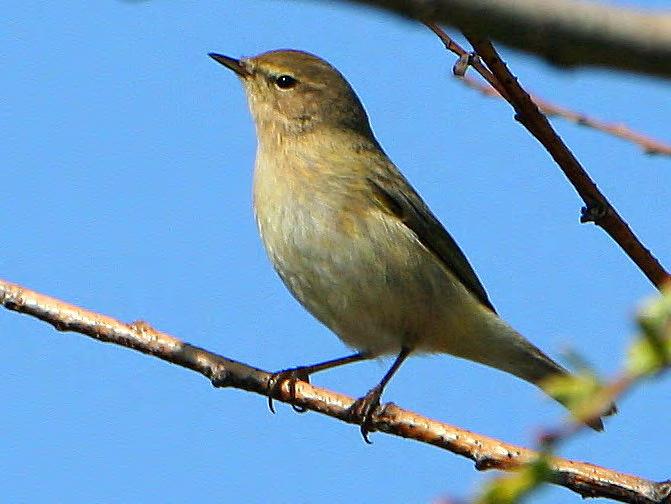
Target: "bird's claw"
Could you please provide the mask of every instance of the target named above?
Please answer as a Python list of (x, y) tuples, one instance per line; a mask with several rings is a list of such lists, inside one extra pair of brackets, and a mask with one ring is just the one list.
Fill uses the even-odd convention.
[[(298, 367), (280, 371), (272, 374), (268, 382), (268, 406), (271, 412), (275, 414), (275, 409), (273, 403), (273, 399), (278, 393), (285, 381), (289, 381), (290, 398), (294, 400), (296, 391), (296, 382), (299, 380), (309, 383), (309, 375), (304, 368)], [(299, 413), (303, 413), (308, 410), (305, 408), (291, 404), (292, 408)]]
[(349, 408), (348, 413), (350, 419), (360, 424), (360, 431), (364, 441), (368, 444), (372, 444), (368, 437), (369, 432), (374, 431), (373, 420), (373, 415), (379, 406), (382, 392), (382, 388), (376, 387), (368, 392), (365, 396), (356, 400)]

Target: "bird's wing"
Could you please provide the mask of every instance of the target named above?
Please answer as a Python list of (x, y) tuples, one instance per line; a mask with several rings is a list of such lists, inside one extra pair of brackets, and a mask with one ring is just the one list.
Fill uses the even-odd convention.
[(455, 241), (408, 182), (395, 170), (395, 175), (401, 176), (402, 186), (396, 176), (392, 181), (389, 177), (377, 172), (368, 177), (368, 181), (371, 185), (379, 205), (387, 212), (396, 216), (416, 235), (420, 242), (440, 260), (448, 270), (454, 274), (458, 279), (483, 305), (496, 312), (484, 288), (468, 260)]

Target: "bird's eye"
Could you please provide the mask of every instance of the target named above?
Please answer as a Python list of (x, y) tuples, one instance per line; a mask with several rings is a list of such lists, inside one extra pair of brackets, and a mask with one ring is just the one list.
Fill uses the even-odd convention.
[(289, 75), (280, 75), (275, 79), (275, 83), (279, 88), (284, 89), (289, 89), (294, 87), (298, 82), (296, 79)]

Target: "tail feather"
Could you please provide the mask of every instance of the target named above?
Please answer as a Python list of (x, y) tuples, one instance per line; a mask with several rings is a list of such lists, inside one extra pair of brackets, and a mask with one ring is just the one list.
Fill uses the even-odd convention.
[[(570, 410), (570, 405), (561, 397), (556, 397), (544, 388), (544, 383), (553, 376), (569, 376), (571, 373), (553, 360), (536, 347), (527, 342), (529, 346), (526, 359), (529, 365), (519, 367), (520, 373), (512, 372), (519, 377), (534, 384), (555, 400)], [(596, 431), (600, 432), (604, 430), (604, 426), (602, 418), (597, 417), (586, 421), (585, 424)], [(603, 417), (612, 415), (617, 412), (617, 406), (612, 402), (607, 409), (600, 415)]]
[[(558, 375), (563, 376), (570, 375), (570, 372), (557, 363), (498, 317), (494, 314), (487, 325), (486, 331), (491, 338), (488, 342), (490, 352), (481, 352), (467, 357), (512, 374), (537, 386), (556, 401), (569, 409), (569, 405), (560, 397), (555, 397), (544, 388), (543, 384), (548, 378)], [(597, 431), (603, 431), (604, 427), (600, 417), (586, 422), (588, 426)], [(617, 407), (612, 403), (601, 416), (607, 416), (617, 413)], [(493, 353), (492, 349), (497, 349)]]
[[(586, 425), (599, 432), (603, 431), (604, 429), (602, 418), (596, 418), (585, 422)], [(603, 413), (601, 417), (613, 415), (617, 413), (617, 406), (612, 402), (608, 410)]]

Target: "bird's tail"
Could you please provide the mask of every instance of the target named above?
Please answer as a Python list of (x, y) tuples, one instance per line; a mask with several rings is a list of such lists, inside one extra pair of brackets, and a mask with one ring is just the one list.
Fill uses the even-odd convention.
[[(478, 358), (467, 357), (512, 374), (537, 386), (551, 397), (569, 409), (566, 399), (558, 395), (553, 395), (544, 385), (552, 376), (565, 376), (570, 375), (569, 371), (562, 367), (497, 316), (493, 312), (484, 331), (489, 334), (489, 352), (478, 352)], [(585, 423), (596, 431), (603, 431), (603, 423), (600, 417)], [(614, 403), (603, 414), (603, 416), (613, 415), (617, 410)]]
[[(553, 377), (569, 376), (570, 372), (557, 363), (532, 344), (527, 342), (530, 347), (527, 349), (528, 357), (534, 364), (530, 366), (518, 366), (518, 372), (511, 371), (519, 377), (534, 384), (555, 400), (570, 410), (570, 405), (564, 396), (553, 394), (546, 386)], [(604, 431), (603, 419), (596, 417), (585, 422), (586, 425), (597, 431)], [(616, 404), (612, 403), (601, 416), (610, 416), (617, 412)]]

